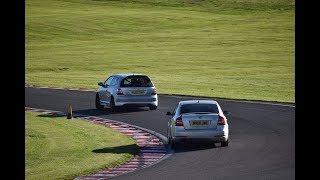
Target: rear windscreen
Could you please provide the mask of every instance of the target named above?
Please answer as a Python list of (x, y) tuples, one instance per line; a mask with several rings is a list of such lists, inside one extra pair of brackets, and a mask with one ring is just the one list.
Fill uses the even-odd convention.
[(150, 79), (146, 76), (129, 76), (125, 78), (124, 78), (121, 83), (120, 86), (123, 87), (153, 87), (153, 85)]
[(181, 114), (188, 113), (207, 112), (210, 113), (217, 113), (219, 112), (218, 109), (217, 105), (213, 104), (185, 104), (187, 105), (182, 105), (181, 108), (180, 112)]

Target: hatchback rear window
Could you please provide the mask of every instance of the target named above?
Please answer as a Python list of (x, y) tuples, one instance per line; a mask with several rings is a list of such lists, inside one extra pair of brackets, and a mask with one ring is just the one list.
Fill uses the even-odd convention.
[(198, 112), (207, 113), (217, 113), (219, 112), (218, 109), (217, 105), (213, 104), (186, 104), (181, 106), (181, 111), (180, 109), (181, 114), (188, 113), (200, 113)]
[(153, 87), (153, 85), (150, 79), (146, 76), (129, 76), (125, 78), (121, 81), (120, 87)]

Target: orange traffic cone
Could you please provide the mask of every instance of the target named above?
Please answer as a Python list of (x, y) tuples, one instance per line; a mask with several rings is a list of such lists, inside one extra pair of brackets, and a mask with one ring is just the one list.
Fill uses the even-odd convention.
[(72, 108), (70, 104), (67, 116), (67, 119), (72, 119)]

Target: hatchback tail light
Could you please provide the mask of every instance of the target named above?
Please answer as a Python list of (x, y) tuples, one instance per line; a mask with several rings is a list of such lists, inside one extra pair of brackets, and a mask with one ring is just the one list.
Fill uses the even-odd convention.
[(117, 94), (118, 95), (124, 95), (123, 91), (120, 89), (118, 89)]
[(225, 125), (225, 121), (226, 121), (224, 117), (219, 115), (218, 124), (219, 125)]
[(177, 118), (175, 124), (175, 126), (183, 126), (182, 116), (181, 116)]

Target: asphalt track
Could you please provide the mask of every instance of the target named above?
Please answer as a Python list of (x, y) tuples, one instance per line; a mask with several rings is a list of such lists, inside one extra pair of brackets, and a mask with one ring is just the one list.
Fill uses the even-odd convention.
[[(223, 110), (227, 110), (232, 113), (227, 117), (230, 129), (230, 141), (228, 147), (222, 147), (218, 144), (190, 143), (183, 143), (178, 146), (173, 155), (157, 164), (144, 169), (112, 178), (112, 179), (127, 180), (150, 179), (154, 180), (167, 179), (175, 179), (180, 180), (193, 179), (197, 180), (218, 179), (254, 180), (269, 179), (290, 180), (295, 179), (295, 107), (289, 104), (283, 104), (261, 103), (216, 99), (220, 104)], [(178, 101), (182, 100), (193, 99), (193, 97), (159, 95), (159, 106), (157, 110), (151, 111), (147, 108), (132, 109), (116, 113), (112, 113), (105, 111), (96, 110), (94, 104), (94, 92), (75, 91), (65, 90), (42, 89), (27, 87), (25, 89), (25, 106), (67, 112), (69, 105), (72, 105), (73, 111), (75, 113), (91, 115), (124, 122), (146, 128), (157, 132), (166, 136), (166, 130), (167, 122), (169, 117), (164, 114), (168, 111), (172, 111)]]

